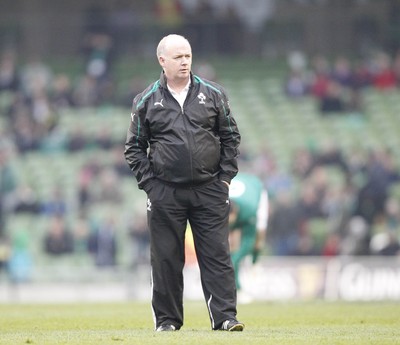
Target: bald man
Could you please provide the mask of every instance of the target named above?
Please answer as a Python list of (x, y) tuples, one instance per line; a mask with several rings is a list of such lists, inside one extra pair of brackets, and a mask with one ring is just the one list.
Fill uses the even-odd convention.
[(157, 57), (162, 70), (160, 78), (134, 98), (130, 124), (125, 147), (125, 157), (137, 180), (139, 189), (143, 189), (147, 195), (147, 217), (151, 240), (152, 306), (156, 331), (177, 331), (183, 326), (183, 270), (185, 262), (185, 232), (188, 221), (191, 227), (201, 275), (202, 286), (213, 330), (242, 331), (245, 325), (237, 321), (235, 276), (230, 256), (228, 236), (229, 232), (228, 218), (229, 212), (229, 184), (238, 172), (237, 162), (240, 135), (231, 111), (227, 95), (221, 86), (191, 74), (192, 52), (189, 41), (180, 35), (171, 34), (163, 38), (157, 48)]

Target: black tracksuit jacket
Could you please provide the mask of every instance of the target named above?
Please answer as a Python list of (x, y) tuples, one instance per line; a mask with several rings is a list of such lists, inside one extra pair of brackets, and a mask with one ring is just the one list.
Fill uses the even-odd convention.
[(138, 182), (139, 188), (148, 191), (150, 184), (154, 178), (177, 185), (193, 186), (202, 184), (214, 178), (218, 178), (229, 183), (238, 171), (237, 160), (240, 137), (236, 123), (231, 114), (228, 99), (224, 90), (216, 83), (202, 79), (192, 74), (189, 91), (182, 109), (168, 89), (163, 71), (159, 80), (153, 83), (141, 93), (135, 97), (125, 147), (125, 157)]

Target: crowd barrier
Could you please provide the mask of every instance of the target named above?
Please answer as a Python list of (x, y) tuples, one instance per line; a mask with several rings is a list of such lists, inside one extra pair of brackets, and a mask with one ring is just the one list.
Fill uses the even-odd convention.
[[(255, 301), (310, 301), (314, 300), (333, 301), (400, 301), (400, 257), (338, 257), (332, 258), (310, 257), (277, 257), (263, 256), (254, 266), (249, 260), (243, 263), (240, 275), (242, 290)], [(0, 282), (0, 303), (15, 302), (27, 303), (42, 302), (122, 302), (132, 300), (150, 300), (151, 295), (150, 284), (150, 266), (145, 265), (134, 268), (122, 268), (104, 269), (84, 267), (71, 267), (70, 274), (54, 274), (45, 267), (39, 269), (48, 274), (47, 278), (33, 279), (28, 282), (15, 284), (2, 278)], [(194, 263), (186, 266), (184, 272), (185, 298), (189, 300), (203, 300), (198, 266)]]

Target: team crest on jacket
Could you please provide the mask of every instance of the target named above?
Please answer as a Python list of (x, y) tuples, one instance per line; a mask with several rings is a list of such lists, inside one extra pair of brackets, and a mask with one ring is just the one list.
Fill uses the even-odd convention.
[(200, 93), (199, 93), (197, 97), (199, 98), (199, 104), (205, 104), (205, 101), (206, 97), (202, 92)]

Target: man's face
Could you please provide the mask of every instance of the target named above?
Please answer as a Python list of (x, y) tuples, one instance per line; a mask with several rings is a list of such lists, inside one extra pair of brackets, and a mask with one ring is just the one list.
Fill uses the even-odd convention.
[(160, 64), (164, 70), (165, 73), (168, 80), (180, 81), (181, 80), (188, 80), (190, 74), (192, 61), (192, 55), (191, 48), (188, 42), (182, 39), (177, 39), (179, 40), (174, 40), (168, 43), (163, 53), (159, 58)]

